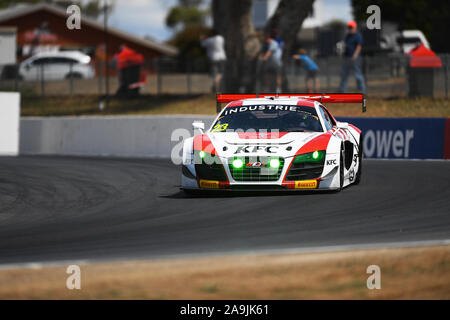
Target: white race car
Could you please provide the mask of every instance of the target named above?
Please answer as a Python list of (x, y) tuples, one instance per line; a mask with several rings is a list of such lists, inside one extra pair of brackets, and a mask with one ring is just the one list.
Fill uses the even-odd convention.
[(228, 103), (214, 121), (211, 127), (204, 133), (204, 123), (193, 122), (194, 131), (199, 129), (201, 133), (185, 140), (183, 146), (182, 189), (189, 194), (201, 190), (246, 190), (250, 191), (263, 190), (339, 190), (351, 184), (357, 184), (361, 181), (362, 143), (362, 134), (360, 129), (348, 123), (336, 121), (321, 102), (338, 103), (361, 103), (365, 112), (365, 100), (363, 94), (295, 95), (237, 95), (217, 94), (217, 103)]

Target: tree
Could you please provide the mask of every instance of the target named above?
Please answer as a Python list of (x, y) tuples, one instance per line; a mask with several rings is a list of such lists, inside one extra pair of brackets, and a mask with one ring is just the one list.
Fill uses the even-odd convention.
[(205, 12), (201, 11), (196, 7), (192, 7), (174, 6), (169, 12), (166, 18), (166, 25), (171, 28), (174, 29), (184, 30), (190, 27), (200, 26), (204, 25), (205, 16)]
[(267, 33), (272, 30), (277, 29), (281, 38), (284, 40), (283, 53), (283, 67), (282, 71), (283, 91), (287, 91), (289, 88), (286, 76), (287, 72), (286, 68), (293, 53), (297, 35), (300, 30), (304, 20), (312, 13), (314, 0), (281, 0), (274, 14), (268, 22), (265, 28)]
[(206, 17), (208, 12), (199, 8), (202, 4), (203, 0), (180, 0), (177, 6), (172, 7), (166, 17), (166, 25), (170, 28), (180, 31), (185, 30), (188, 28), (193, 27), (204, 26)]
[[(227, 58), (227, 66), (224, 79), (224, 90), (230, 92), (255, 92), (256, 88), (257, 64), (257, 58), (261, 51), (262, 45), (261, 41), (255, 31), (251, 16), (252, 0), (229, 0), (225, 1), (217, 0), (213, 0), (212, 5), (212, 9), (214, 28), (225, 37)], [(274, 14), (268, 22), (265, 28), (267, 32), (277, 29), (284, 42), (283, 57), (283, 65), (286, 65), (290, 58), (296, 41), (296, 36), (300, 30), (304, 20), (312, 11), (312, 5), (315, 0), (280, 0), (277, 8)], [(283, 91), (288, 91), (289, 87), (286, 75), (286, 68), (283, 68), (282, 74), (283, 82)]]
[(432, 49), (438, 52), (450, 52), (450, 43), (445, 35), (446, 30), (450, 30), (450, 8), (448, 0), (399, 0), (393, 1), (371, 0), (352, 0), (353, 13), (356, 19), (360, 21), (365, 21), (369, 15), (365, 12), (369, 5), (378, 5), (381, 10), (381, 17), (382, 21), (390, 21), (399, 23), (399, 29), (418, 29), (422, 31), (430, 42)]
[(169, 43), (179, 49), (179, 54), (180, 62), (185, 63), (186, 58), (190, 58), (202, 56), (204, 55), (204, 50), (200, 45), (199, 34), (210, 32), (210, 28), (206, 27), (206, 18), (209, 13), (209, 11), (199, 9), (203, 3), (203, 0), (178, 0), (178, 4), (171, 8), (166, 17), (166, 25), (175, 32)]
[[(78, 0), (21, 0), (20, 3), (30, 4), (45, 3), (53, 4), (61, 7), (65, 9), (69, 6), (74, 4), (80, 7), (82, 12), (86, 15), (95, 18), (99, 16), (102, 11), (102, 4), (100, 0), (90, 0), (86, 1)], [(13, 6), (19, 2), (15, 0), (0, 0), (0, 8), (7, 8)]]
[(224, 80), (224, 90), (230, 92), (255, 91), (256, 62), (261, 49), (261, 44), (255, 32), (253, 25), (251, 16), (252, 0), (230, 0), (226, 1), (215, 0), (212, 7), (214, 23), (214, 27), (218, 32), (224, 36), (226, 45), (227, 62)]
[(166, 16), (166, 25), (174, 31), (174, 36), (167, 42), (171, 45), (178, 48), (177, 65), (179, 69), (185, 71), (194, 69), (194, 72), (203, 71), (207, 71), (207, 61), (204, 49), (200, 45), (199, 34), (210, 34), (210, 28), (206, 26), (206, 18), (210, 12), (201, 9), (204, 0), (178, 0), (177, 5), (171, 8)]

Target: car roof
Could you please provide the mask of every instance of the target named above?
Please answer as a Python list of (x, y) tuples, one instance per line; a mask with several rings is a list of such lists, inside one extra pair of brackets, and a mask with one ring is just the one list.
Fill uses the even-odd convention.
[(80, 51), (52, 51), (50, 52), (42, 52), (32, 56), (30, 59), (34, 59), (46, 57), (61, 57), (72, 58), (78, 60), (84, 59), (89, 56), (84, 53)]

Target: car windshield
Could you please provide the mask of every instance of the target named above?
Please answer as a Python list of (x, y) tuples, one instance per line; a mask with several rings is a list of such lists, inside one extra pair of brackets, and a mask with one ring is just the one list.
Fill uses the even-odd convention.
[(233, 131), (267, 131), (296, 132), (310, 131), (317, 132), (324, 132), (315, 109), (309, 106), (293, 105), (250, 105), (246, 106), (229, 107), (223, 110), (220, 116), (213, 126), (210, 132)]

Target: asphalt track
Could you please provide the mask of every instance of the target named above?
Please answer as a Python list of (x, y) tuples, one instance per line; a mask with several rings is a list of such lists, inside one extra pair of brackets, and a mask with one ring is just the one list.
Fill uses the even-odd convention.
[(79, 260), (104, 260), (154, 258), (182, 255), (199, 255), (203, 254), (361, 244), (379, 244), (391, 242), (450, 239), (450, 161), (365, 161), (361, 185), (348, 187), (339, 193), (312, 193), (281, 195), (247, 195), (188, 198), (179, 189), (180, 169), (167, 160), (58, 157), (0, 157), (0, 265), (19, 263)]

